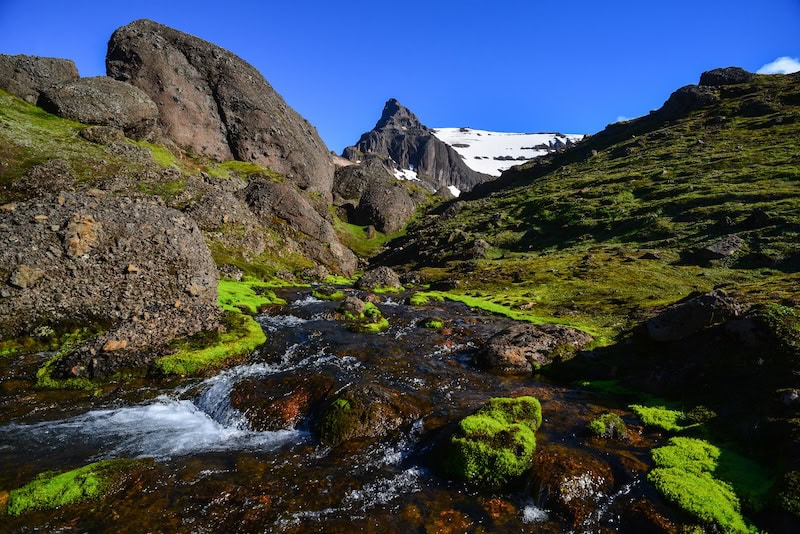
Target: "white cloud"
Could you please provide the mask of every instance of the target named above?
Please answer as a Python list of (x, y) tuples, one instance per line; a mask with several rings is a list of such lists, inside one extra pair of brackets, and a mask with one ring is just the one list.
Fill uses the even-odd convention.
[(617, 116), (615, 123), (616, 122), (622, 122), (630, 120), (632, 118), (622, 115)]
[(772, 62), (764, 65), (756, 72), (759, 74), (788, 74), (800, 71), (800, 59), (786, 56), (778, 58)]

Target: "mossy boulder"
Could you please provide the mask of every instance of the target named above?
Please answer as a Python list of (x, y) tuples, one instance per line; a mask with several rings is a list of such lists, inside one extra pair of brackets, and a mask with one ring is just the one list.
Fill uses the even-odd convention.
[(572, 357), (576, 351), (585, 347), (593, 341), (592, 336), (578, 329), (560, 325), (546, 324), (539, 325), (522, 323), (510, 326), (491, 337), (477, 356), (478, 361), (482, 366), (501, 373), (529, 373), (556, 360), (566, 360)]
[(373, 384), (364, 384), (348, 388), (336, 397), (323, 412), (318, 428), (318, 433), (321, 443), (330, 446), (339, 446), (346, 442), (368, 442), (380, 438), (420, 417), (421, 410), (416, 400), (398, 391)]
[(627, 429), (625, 423), (619, 415), (612, 413), (605, 413), (589, 421), (587, 425), (587, 430), (591, 435), (602, 438), (611, 439), (627, 439)]
[(379, 333), (389, 328), (389, 323), (380, 310), (373, 302), (365, 302), (353, 296), (346, 297), (337, 311), (347, 322), (347, 326), (348, 330), (358, 333)]
[(457, 478), (466, 480), (477, 485), (492, 488), (503, 487), (521, 475), (532, 466), (536, 446), (535, 433), (542, 421), (541, 406), (537, 398), (526, 396), (515, 398), (493, 398), (475, 413), (461, 420), (449, 442), (444, 463), (445, 472)]
[(34, 510), (54, 509), (63, 506), (99, 498), (113, 491), (128, 470), (137, 462), (133, 460), (104, 460), (65, 472), (46, 472), (39, 475), (32, 481), (20, 488), (10, 491), (6, 513), (12, 517)]

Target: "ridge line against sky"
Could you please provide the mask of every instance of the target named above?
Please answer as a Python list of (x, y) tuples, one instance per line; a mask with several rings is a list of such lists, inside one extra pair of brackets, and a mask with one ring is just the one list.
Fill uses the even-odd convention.
[(659, 107), (675, 89), (698, 81), (701, 72), (718, 67), (739, 66), (751, 71), (778, 72), (800, 67), (800, 1), (773, 0), (765, 4), (678, 0), (671, 2), (612, 1), (601, 3), (576, 0), (562, 4), (496, 0), (488, 8), (484, 2), (409, 0), (401, 4), (306, 1), (284, 2), (231, 1), (224, 4), (204, 0), (167, 2), (148, 0), (125, 4), (92, 1), (60, 2), (41, 0), (34, 9), (22, 0), (0, 0), (0, 53), (64, 57), (75, 61), (82, 76), (103, 75), (107, 40), (116, 28), (145, 17), (197, 36), (229, 50), (255, 66), (286, 101), (314, 125), (330, 149), (339, 152), (374, 126), (387, 99), (396, 98), (430, 127), (469, 127), (494, 131), (594, 133), (616, 120), (639, 116)]

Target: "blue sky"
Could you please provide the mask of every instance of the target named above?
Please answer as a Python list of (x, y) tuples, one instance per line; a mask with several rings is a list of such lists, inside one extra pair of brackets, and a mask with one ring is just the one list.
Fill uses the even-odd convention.
[(800, 0), (769, 0), (765, 2), (676, 0), (668, 2), (575, 0), (560, 2), (407, 0), (403, 2), (267, 1), (187, 1), (86, 2), (0, 0), (0, 53), (39, 55), (74, 59), (82, 76), (103, 75), (107, 40), (116, 28), (138, 18), (149, 18), (203, 38), (230, 50), (257, 67), (288, 103), (316, 126), (329, 148), (339, 152), (375, 124), (387, 98), (397, 98), (429, 126), (471, 127), (499, 131), (593, 133), (621, 117), (636, 117), (660, 106), (675, 88), (698, 81), (701, 71), (733, 64), (754, 71), (780, 57), (800, 58)]

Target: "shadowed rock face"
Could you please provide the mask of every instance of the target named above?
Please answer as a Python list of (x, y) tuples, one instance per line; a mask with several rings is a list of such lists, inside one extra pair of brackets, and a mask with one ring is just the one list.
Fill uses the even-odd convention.
[(330, 200), (334, 165), (325, 145), (314, 128), (285, 102), (256, 69), (232, 53), (201, 39), (148, 20), (139, 20), (116, 30), (109, 41), (106, 65), (109, 76), (136, 86), (149, 95), (159, 108), (159, 122), (165, 134), (183, 149), (221, 160), (230, 159), (256, 162), (284, 175), (301, 188), (320, 192)]
[(402, 168), (412, 167), (433, 192), (443, 186), (453, 185), (464, 191), (472, 189), (475, 185), (492, 178), (491, 176), (476, 172), (468, 167), (454, 149), (434, 136), (432, 130), (423, 125), (413, 113), (394, 99), (390, 99), (385, 105), (380, 119), (374, 129), (362, 135), (356, 146), (346, 148), (343, 156), (353, 160), (360, 159), (359, 154), (374, 154), (390, 158)]
[(55, 84), (76, 80), (79, 76), (76, 66), (72, 60), (22, 55), (8, 55), (0, 54), (0, 88), (33, 104), (37, 103), (40, 91)]

